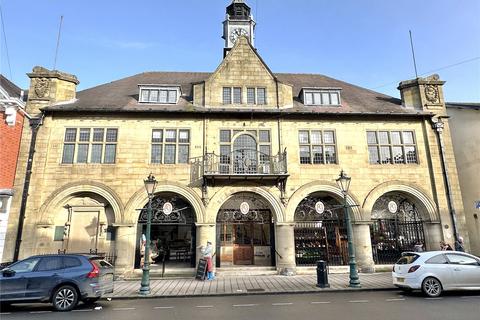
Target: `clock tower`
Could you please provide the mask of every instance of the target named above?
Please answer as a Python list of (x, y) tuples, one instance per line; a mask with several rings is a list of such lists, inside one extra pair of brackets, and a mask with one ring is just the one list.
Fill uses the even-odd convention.
[(226, 19), (223, 23), (224, 29), (222, 38), (225, 40), (224, 57), (228, 52), (232, 48), (239, 36), (246, 36), (250, 43), (254, 46), (254, 36), (255, 22), (251, 14), (251, 10), (249, 6), (242, 0), (233, 0), (231, 4), (226, 8)]

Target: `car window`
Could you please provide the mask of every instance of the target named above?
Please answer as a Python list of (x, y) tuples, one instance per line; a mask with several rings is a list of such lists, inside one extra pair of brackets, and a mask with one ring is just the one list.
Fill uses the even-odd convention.
[(37, 268), (36, 271), (49, 271), (58, 270), (62, 268), (62, 258), (60, 257), (43, 257), (39, 263)]
[(17, 273), (19, 273), (32, 272), (35, 267), (40, 259), (41, 258), (35, 257), (37, 258), (30, 258), (19, 262), (8, 267), (8, 269), (15, 271)]
[(430, 264), (447, 264), (448, 262), (444, 255), (442, 254), (440, 254), (433, 257), (432, 257), (425, 262), (425, 263)]
[(477, 265), (479, 264), (477, 260), (471, 257), (465, 255), (457, 254), (446, 254), (447, 257), (450, 263), (454, 264), (467, 265)]
[(417, 260), (420, 256), (416, 254), (412, 253), (405, 253), (407, 254), (403, 254), (401, 258), (395, 263), (397, 264), (410, 264)]
[(113, 267), (110, 263), (105, 260), (101, 259), (102, 258), (98, 259), (92, 258), (94, 259), (90, 259), (90, 261), (94, 263), (99, 267), (109, 267), (109, 268)]
[(63, 257), (64, 268), (71, 268), (81, 266), (81, 262), (78, 258), (74, 257)]

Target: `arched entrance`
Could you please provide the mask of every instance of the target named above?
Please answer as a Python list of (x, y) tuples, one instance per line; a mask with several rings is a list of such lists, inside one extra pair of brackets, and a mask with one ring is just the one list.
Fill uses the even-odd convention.
[(303, 199), (296, 208), (294, 216), (295, 222), (294, 232), (295, 244), (295, 260), (297, 266), (314, 266), (318, 260), (322, 260), (326, 261), (331, 265), (348, 265), (347, 234), (345, 223), (343, 207), (338, 200), (325, 193), (315, 193)]
[(257, 266), (275, 266), (275, 258), (274, 225), (271, 211), (267, 201), (257, 194), (248, 192), (241, 192), (235, 194), (222, 205), (217, 215), (217, 251), (216, 261), (217, 267), (224, 266), (254, 265)]
[(413, 251), (416, 244), (421, 245), (425, 250), (425, 238), (422, 218), (416, 203), (403, 194), (398, 192), (390, 192), (383, 195), (374, 203), (372, 211), (372, 222), (370, 229), (373, 257), (376, 264), (390, 264), (395, 263), (404, 251)]
[[(173, 269), (190, 268), (195, 266), (195, 254), (196, 236), (195, 217), (194, 210), (190, 203), (183, 197), (177, 194), (169, 192), (163, 192), (155, 195), (152, 200), (151, 241), (151, 269), (162, 269), (162, 275), (167, 267), (167, 272)], [(143, 251), (143, 244), (145, 238), (148, 202), (140, 211), (137, 228), (137, 240), (135, 262), (135, 268), (141, 267)]]

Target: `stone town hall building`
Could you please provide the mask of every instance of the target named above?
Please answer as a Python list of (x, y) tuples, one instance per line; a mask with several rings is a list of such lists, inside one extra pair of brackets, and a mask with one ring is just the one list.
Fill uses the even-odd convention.
[[(33, 68), (27, 110), (30, 114), (44, 116), (42, 123), (36, 126), (35, 153), (31, 152), (32, 130), (27, 123), (23, 137), (13, 200), (3, 261), (9, 261), (17, 253), (20, 258), (34, 254), (58, 252), (96, 252), (105, 254), (114, 261), (118, 275), (131, 275), (140, 265), (140, 243), (145, 229), (147, 197), (143, 182), (151, 171), (159, 182), (153, 201), (154, 213), (152, 231), (157, 266), (165, 262), (167, 273), (181, 270), (193, 273), (199, 246), (210, 240), (216, 249), (216, 266), (219, 270), (243, 266), (269, 268), (283, 272), (298, 271), (322, 258), (332, 265), (347, 265), (346, 231), (342, 207), (342, 192), (334, 182), (342, 168), (352, 179), (348, 200), (352, 213), (354, 240), (359, 268), (367, 272), (380, 264), (392, 263), (402, 250), (411, 250), (418, 241), (428, 249), (436, 249), (441, 239), (453, 244), (456, 231), (468, 241), (461, 197), (446, 114), (441, 82), (437, 75), (400, 82), (401, 100), (318, 74), (285, 74), (272, 72), (254, 47), (254, 23), (248, 6), (242, 1), (235, 0), (227, 8), (227, 17), (224, 23), (225, 57), (213, 73), (187, 72), (146, 72), (78, 92), (75, 87), (79, 82), (75, 76), (38, 67)], [(24, 194), (26, 173), (29, 181), (28, 195)], [(28, 161), (32, 165), (31, 176), (26, 171)]]

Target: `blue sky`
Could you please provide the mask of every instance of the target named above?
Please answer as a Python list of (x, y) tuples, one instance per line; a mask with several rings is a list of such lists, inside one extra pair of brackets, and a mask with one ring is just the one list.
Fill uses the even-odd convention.
[[(256, 47), (273, 72), (320, 73), (399, 98), (397, 87), (399, 81), (414, 78), (408, 31), (412, 29), (419, 75), (435, 70), (447, 82), (444, 90), (447, 101), (480, 102), (480, 0), (407, 0), (397, 1), (375, 0), (247, 0), (257, 21)], [(2, 0), (1, 4), (10, 60), (12, 80), (23, 88), (28, 87), (27, 73), (36, 65), (53, 68), (58, 27), (61, 14), (64, 19), (56, 69), (75, 74), (80, 80), (80, 90), (145, 71), (213, 71), (221, 61), (224, 42), (221, 38), (225, 9), (231, 0), (136, 0), (73, 1), (59, 0)], [(2, 35), (0, 72), (10, 78), (4, 39)]]

